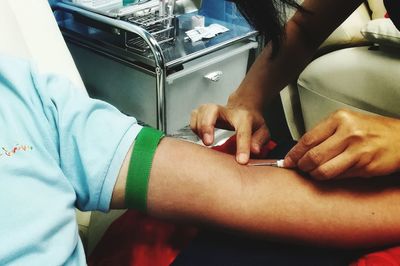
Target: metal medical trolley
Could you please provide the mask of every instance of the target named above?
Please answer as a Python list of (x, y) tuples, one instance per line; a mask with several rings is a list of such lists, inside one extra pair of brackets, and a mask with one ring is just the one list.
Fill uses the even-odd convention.
[(226, 103), (228, 96), (239, 85), (247, 70), (249, 54), (256, 54), (260, 46), (257, 40), (257, 32), (245, 25), (236, 25), (232, 22), (206, 17), (206, 25), (217, 23), (226, 27), (230, 30), (208, 40), (191, 43), (184, 32), (191, 28), (191, 18), (196, 12), (178, 15), (168, 12), (160, 16), (157, 12), (158, 6), (151, 4), (155, 0), (142, 1), (149, 6), (145, 11), (149, 16), (143, 16), (141, 8), (137, 9), (140, 14), (136, 16), (120, 10), (93, 10), (72, 4), (67, 1), (54, 3), (53, 9), (57, 21), (90, 95), (109, 102), (125, 113), (133, 116), (147, 124), (171, 134), (177, 132), (188, 124), (191, 110), (200, 104), (211, 102), (221, 104)]

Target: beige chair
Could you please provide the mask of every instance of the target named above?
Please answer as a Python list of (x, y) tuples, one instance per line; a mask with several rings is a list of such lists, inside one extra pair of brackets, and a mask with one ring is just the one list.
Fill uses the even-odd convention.
[(54, 73), (68, 77), (79, 88), (84, 89), (83, 83), (73, 61), (56, 23), (49, 5), (46, 0), (2, 0), (0, 3), (0, 52), (6, 54), (34, 61), (40, 71)]
[(358, 8), (325, 42), (320, 49), (320, 53), (303, 71), (297, 81), (292, 84), (282, 91), (281, 96), (289, 128), (294, 139), (298, 139), (306, 131), (310, 129), (330, 113), (340, 108), (346, 108), (388, 116), (399, 117), (400, 113), (399, 103), (400, 99), (400, 48), (388, 48), (384, 45), (377, 49), (370, 49), (371, 40), (364, 37), (361, 32), (372, 23), (376, 23), (386, 13), (382, 0), (370, 0)]
[[(47, 0), (0, 0), (0, 53), (5, 54), (32, 61), (42, 73), (54, 73), (68, 77), (78, 88), (84, 90), (85, 88), (72, 58), (59, 30), (50, 7)], [(79, 226), (80, 234), (85, 242), (87, 232), (90, 218), (90, 213), (84, 213), (77, 210), (77, 219)]]

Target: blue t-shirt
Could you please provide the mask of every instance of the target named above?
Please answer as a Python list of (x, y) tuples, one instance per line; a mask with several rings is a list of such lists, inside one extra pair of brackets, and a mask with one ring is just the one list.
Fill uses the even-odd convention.
[(84, 210), (95, 210), (108, 211), (113, 189), (121, 165), (132, 143), (141, 129), (134, 118), (125, 116), (112, 106), (101, 101), (91, 99), (81, 90), (75, 88), (65, 79), (54, 76), (41, 76), (26, 62), (0, 56), (0, 265), (86, 265), (85, 254), (78, 233), (75, 214), (75, 207)]

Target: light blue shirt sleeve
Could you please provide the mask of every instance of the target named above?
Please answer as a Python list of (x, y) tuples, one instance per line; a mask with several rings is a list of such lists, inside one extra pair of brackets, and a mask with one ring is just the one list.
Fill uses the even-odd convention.
[(86, 260), (83, 245), (79, 238), (76, 216), (76, 207), (85, 210), (98, 210), (105, 211), (109, 209), (113, 189), (122, 163), (135, 138), (142, 128), (134, 118), (126, 116), (107, 103), (89, 98), (83, 90), (75, 88), (67, 79), (57, 76), (39, 74), (28, 62), (0, 55), (0, 143), (0, 208), (1, 212), (0, 227), (0, 265), (86, 265)]
[(56, 128), (55, 132), (59, 133), (55, 137), (57, 141), (60, 166), (65, 175), (70, 181), (76, 193), (77, 199), (77, 207), (82, 210), (98, 210), (105, 211), (109, 210), (112, 193), (121, 165), (132, 143), (142, 128), (133, 117), (129, 117), (123, 114), (111, 105), (101, 101), (89, 98), (83, 91), (76, 88), (66, 79), (56, 76), (48, 76), (32, 75), (42, 102), (45, 114), (50, 124)]

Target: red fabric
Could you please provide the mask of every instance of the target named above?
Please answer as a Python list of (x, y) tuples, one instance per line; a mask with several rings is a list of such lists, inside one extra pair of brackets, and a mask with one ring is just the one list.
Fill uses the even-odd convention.
[[(159, 220), (133, 210), (129, 210), (112, 223), (88, 259), (88, 265), (93, 266), (107, 266), (111, 265), (126, 266), (165, 266), (170, 265), (180, 251), (197, 234), (197, 229), (192, 227), (178, 225)], [(235, 154), (236, 150), (236, 136), (233, 136), (222, 145), (213, 147), (214, 150), (231, 154)], [(260, 155), (251, 155), (252, 158), (263, 158), (277, 145), (271, 141), (261, 149)]]
[(353, 266), (396, 266), (400, 265), (400, 247), (393, 247), (395, 248), (390, 248), (385, 250), (371, 253), (364, 256), (359, 259), (355, 262), (350, 265)]
[(128, 210), (110, 226), (93, 252), (88, 259), (88, 265), (105, 266), (115, 265), (122, 266), (155, 266), (153, 265), (165, 266), (170, 265), (180, 251), (196, 234), (197, 230), (193, 227), (181, 226), (159, 220), (133, 210)]

